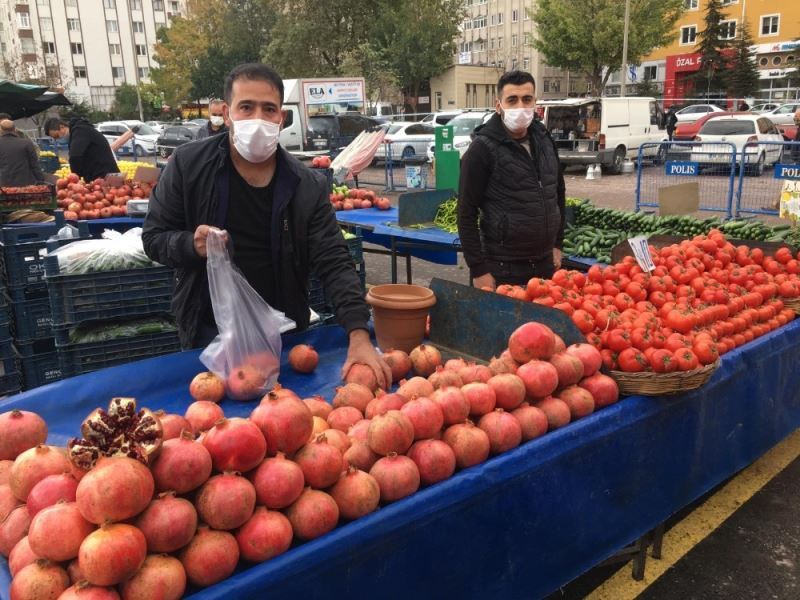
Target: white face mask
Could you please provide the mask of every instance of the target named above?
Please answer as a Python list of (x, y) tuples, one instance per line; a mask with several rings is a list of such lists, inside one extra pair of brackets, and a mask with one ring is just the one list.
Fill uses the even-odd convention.
[(504, 109), (502, 117), (504, 125), (511, 131), (520, 131), (529, 127), (533, 120), (534, 116), (534, 108), (518, 108)]
[(224, 118), (221, 116), (216, 115), (212, 115), (210, 118), (210, 123), (215, 127), (221, 127), (224, 123)]
[(270, 158), (276, 151), (279, 140), (280, 128), (279, 124), (259, 119), (246, 119), (244, 120), (232, 121), (233, 143), (236, 149), (245, 160), (252, 163), (261, 163)]

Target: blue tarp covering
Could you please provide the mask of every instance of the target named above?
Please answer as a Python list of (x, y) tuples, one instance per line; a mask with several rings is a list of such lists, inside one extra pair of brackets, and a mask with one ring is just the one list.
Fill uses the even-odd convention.
[[(725, 356), (718, 371), (704, 388), (673, 397), (655, 398), (633, 397), (440, 483), (263, 564), (242, 570), (221, 584), (194, 593), (193, 598), (294, 598), (315, 599), (380, 597), (389, 599), (428, 598), (539, 598), (563, 585), (637, 538), (763, 454), (800, 425), (800, 322), (793, 323)], [(201, 367), (195, 351), (148, 360), (70, 379), (15, 396), (0, 407), (34, 410), (45, 416), (51, 429), (50, 441), (60, 444), (76, 432), (83, 416), (115, 395), (134, 395), (145, 406), (181, 413), (189, 403), (188, 382)], [(320, 367), (314, 375), (298, 376), (285, 371), (284, 384), (304, 396), (318, 391), (330, 399), (345, 352), (345, 336), (338, 327), (329, 327), (286, 338), (285, 349), (302, 339), (314, 344), (321, 353)], [(227, 415), (247, 415), (256, 403), (223, 403)], [(8, 575), (5, 562), (0, 561), (0, 598), (8, 598)]]

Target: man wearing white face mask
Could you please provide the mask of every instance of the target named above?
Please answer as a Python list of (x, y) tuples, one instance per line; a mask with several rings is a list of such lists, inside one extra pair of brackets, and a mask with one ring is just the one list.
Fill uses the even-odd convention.
[(283, 83), (276, 71), (259, 63), (239, 65), (226, 77), (223, 113), (230, 135), (218, 136), (177, 147), (152, 194), (142, 236), (145, 251), (153, 260), (176, 269), (177, 282), (172, 300), (183, 348), (206, 346), (217, 334), (209, 295), (206, 268), (206, 242), (210, 226), (228, 231), (233, 251), (232, 259), (253, 288), (273, 307), (286, 313), (302, 330), (309, 325), (309, 309), (307, 283), (311, 269), (320, 277), (340, 324), (349, 335), (349, 349), (342, 373), (343, 378), (355, 362), (371, 366), (382, 388), (391, 383), (391, 370), (376, 352), (368, 333), (369, 309), (363, 297), (359, 280), (330, 203), (326, 180), (314, 173), (279, 146), (279, 135), (284, 116), (282, 109)]
[(493, 289), (499, 284), (526, 285), (531, 277), (550, 278), (561, 263), (561, 245), (564, 233), (565, 197), (565, 184), (555, 145), (543, 125), (534, 119), (535, 83), (531, 74), (521, 71), (511, 71), (503, 75), (498, 82), (496, 112), (485, 124), (476, 128), (473, 141), (462, 158), (458, 202), (458, 228), (465, 259), (470, 269), (473, 285)]
[(218, 99), (210, 100), (208, 109), (209, 113), (209, 121), (206, 125), (198, 131), (197, 139), (203, 139), (229, 131), (225, 125), (224, 114), (224, 109), (225, 101)]

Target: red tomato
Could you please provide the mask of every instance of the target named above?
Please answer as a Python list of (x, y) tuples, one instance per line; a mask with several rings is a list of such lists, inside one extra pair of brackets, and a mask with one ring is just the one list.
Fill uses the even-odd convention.
[(792, 254), (789, 248), (784, 246), (778, 249), (775, 253), (774, 258), (780, 263), (786, 265), (792, 258)]
[(579, 308), (572, 313), (571, 318), (580, 331), (585, 334), (592, 332), (595, 327), (595, 321), (591, 314)]
[(642, 327), (637, 327), (632, 330), (631, 335), (631, 342), (633, 347), (643, 351), (653, 346), (653, 340), (649, 330)]
[(690, 332), (696, 326), (696, 317), (691, 313), (674, 309), (669, 311), (664, 319), (664, 324), (674, 330), (685, 334)]
[(655, 349), (649, 358), (652, 370), (657, 373), (669, 373), (675, 371), (677, 367), (677, 363), (673, 353), (666, 349)]
[(719, 351), (717, 345), (712, 341), (704, 339), (701, 339), (694, 342), (693, 350), (700, 364), (705, 365), (714, 363), (719, 357)]
[(627, 372), (641, 372), (647, 370), (650, 366), (650, 365), (645, 356), (638, 350), (634, 348), (628, 348), (619, 353), (618, 362), (621, 370)]
[(674, 355), (677, 362), (677, 369), (681, 371), (689, 371), (697, 368), (699, 364), (698, 358), (691, 349), (686, 348), (676, 351)]
[(620, 352), (631, 347), (632, 345), (630, 333), (622, 329), (615, 329), (610, 332), (606, 344), (609, 349), (615, 352)]
[(604, 365), (611, 370), (618, 370), (618, 353), (614, 352), (608, 348), (600, 350)]

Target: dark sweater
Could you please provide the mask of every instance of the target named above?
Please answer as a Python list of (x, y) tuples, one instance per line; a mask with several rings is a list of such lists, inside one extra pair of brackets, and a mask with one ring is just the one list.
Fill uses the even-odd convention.
[(14, 133), (0, 134), (0, 186), (21, 186), (32, 185), (44, 181), (44, 174), (39, 165), (37, 152), (35, 146), (30, 140), (20, 137)]
[(118, 172), (118, 167), (110, 146), (108, 140), (87, 121), (82, 118), (72, 118), (69, 123), (69, 161), (71, 170), (85, 180), (90, 181), (97, 178), (104, 178), (107, 174)]

